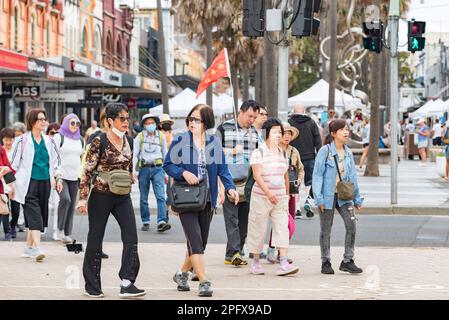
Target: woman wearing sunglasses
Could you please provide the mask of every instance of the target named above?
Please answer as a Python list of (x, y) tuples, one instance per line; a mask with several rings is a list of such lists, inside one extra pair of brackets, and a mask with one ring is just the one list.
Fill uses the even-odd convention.
[(27, 245), (23, 252), (24, 257), (32, 258), (39, 262), (45, 258), (45, 254), (40, 247), (40, 240), (41, 234), (48, 225), (48, 203), (52, 186), (54, 186), (57, 192), (61, 192), (63, 188), (60, 169), (61, 163), (58, 148), (53, 139), (43, 134), (47, 125), (46, 111), (43, 109), (31, 109), (27, 114), (27, 128), (28, 132), (18, 138), (14, 144), (11, 162), (12, 168), (16, 171), (15, 192), (14, 200), (23, 205), (26, 227), (28, 228), (27, 241)]
[(62, 176), (63, 191), (59, 195), (59, 200), (57, 222), (58, 231), (54, 238), (61, 241), (66, 244), (73, 241), (70, 237), (72, 232), (73, 220), (79, 187), (79, 181), (78, 179), (81, 161), (81, 157), (83, 153), (84, 145), (84, 141), (80, 133), (80, 128), (81, 124), (79, 118), (74, 114), (69, 114), (64, 119), (58, 134), (55, 134), (54, 139), (57, 146), (58, 146), (62, 164), (61, 170)]
[(187, 242), (187, 250), (184, 262), (181, 269), (177, 271), (173, 278), (177, 285), (178, 291), (190, 291), (188, 283), (189, 271), (193, 269), (200, 282), (198, 293), (200, 297), (211, 297), (213, 292), (210, 281), (206, 279), (204, 260), (204, 253), (208, 238), (210, 225), (217, 202), (218, 188), (217, 181), (219, 176), (226, 190), (237, 206), (239, 200), (239, 196), (236, 190), (226, 163), (220, 140), (214, 136), (207, 134), (206, 130), (214, 128), (215, 122), (212, 108), (206, 105), (198, 104), (189, 113), (186, 120), (187, 132), (174, 139), (166, 156), (163, 168), (169, 176), (178, 181), (184, 180), (190, 185), (198, 185), (202, 180), (207, 179), (209, 194), (209, 200), (204, 210), (200, 212), (194, 212), (180, 213), (179, 216)]
[(121, 103), (111, 103), (106, 106), (105, 114), (109, 129), (93, 139), (87, 153), (80, 185), (80, 200), (77, 207), (82, 214), (88, 213), (89, 223), (89, 229), (83, 267), (83, 273), (85, 281), (85, 295), (94, 298), (103, 298), (100, 275), (101, 269), (103, 239), (109, 215), (112, 214), (117, 221), (121, 230), (123, 246), (121, 269), (119, 273), (121, 283), (119, 297), (124, 298), (130, 298), (144, 296), (146, 291), (138, 289), (134, 284), (140, 268), (135, 214), (131, 199), (131, 190), (133, 166), (132, 138), (125, 135), (129, 129), (130, 120), (127, 106)]
[[(50, 194), (49, 203), (49, 216), (53, 216), (53, 234), (52, 238), (57, 241), (61, 240), (58, 236), (58, 229), (57, 220), (59, 201), (59, 196), (58, 192), (54, 189), (52, 189)], [(50, 138), (54, 138), (54, 136), (58, 133), (60, 128), (60, 124), (55, 122), (52, 122), (47, 128), (46, 133)], [(15, 206), (12, 206), (12, 212), (14, 207)]]

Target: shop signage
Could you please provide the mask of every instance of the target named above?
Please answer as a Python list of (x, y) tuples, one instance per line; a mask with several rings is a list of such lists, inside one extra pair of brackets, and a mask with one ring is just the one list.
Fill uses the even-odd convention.
[(38, 86), (14, 86), (13, 89), (13, 97), (24, 98), (36, 98), (40, 96), (40, 87)]
[(105, 77), (104, 82), (107, 84), (114, 86), (122, 86), (122, 74), (120, 73), (105, 69)]
[(30, 58), (28, 61), (28, 72), (30, 75), (42, 77), (46, 77), (46, 75), (47, 63), (45, 62), (33, 59)]
[(146, 99), (140, 98), (138, 99), (137, 100), (136, 105), (138, 109), (146, 109), (155, 107), (162, 103), (161, 99)]
[(47, 67), (47, 79), (55, 81), (64, 81), (64, 69), (60, 67), (54, 65), (48, 64)]
[(71, 60), (71, 67), (72, 71), (83, 74), (84, 75), (89, 75), (89, 70), (88, 65), (85, 64), (77, 61), (75, 60)]
[(136, 99), (132, 98), (130, 98), (127, 100), (127, 104), (128, 108), (133, 109), (131, 108), (136, 108), (137, 106)]
[(13, 71), (24, 72), (28, 72), (28, 57), (24, 56), (11, 52), (3, 50), (0, 49), (0, 69), (2, 68), (7, 69)]
[(146, 78), (144, 78), (143, 81), (143, 87), (145, 90), (161, 93), (161, 82), (158, 80)]
[(91, 78), (93, 78), (97, 80), (103, 81), (105, 77), (105, 70), (103, 67), (96, 65), (92, 64), (91, 69)]
[(12, 86), (8, 85), (3, 85), (1, 91), (1, 97), (7, 99), (9, 99), (13, 97), (12, 92)]
[(66, 106), (68, 108), (90, 108), (101, 107), (103, 103), (102, 102), (102, 97), (100, 96), (88, 96), (84, 99), (86, 100), (82, 100), (76, 103), (67, 103)]
[(80, 99), (76, 93), (42, 93), (39, 100), (43, 102), (79, 102)]

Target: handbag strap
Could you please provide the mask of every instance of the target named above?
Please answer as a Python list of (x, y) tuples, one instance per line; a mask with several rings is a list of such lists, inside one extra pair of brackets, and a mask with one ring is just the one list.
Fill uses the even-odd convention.
[(335, 162), (338, 174), (340, 181), (343, 181), (341, 175), (337, 159), (337, 155), (334, 155), (333, 157)]

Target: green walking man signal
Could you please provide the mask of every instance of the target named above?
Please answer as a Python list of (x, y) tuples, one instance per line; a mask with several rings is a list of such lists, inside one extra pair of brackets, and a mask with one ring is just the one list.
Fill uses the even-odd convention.
[(363, 22), (363, 31), (366, 36), (364, 37), (363, 42), (364, 48), (367, 50), (378, 53), (381, 53), (383, 48), (383, 43), (384, 27), (382, 21), (374, 21), (370, 22)]

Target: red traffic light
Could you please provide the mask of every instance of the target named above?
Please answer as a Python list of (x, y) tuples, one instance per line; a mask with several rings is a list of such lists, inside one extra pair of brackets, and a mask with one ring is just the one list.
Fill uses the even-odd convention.
[(420, 36), (425, 33), (425, 30), (426, 22), (422, 21), (409, 21), (409, 36)]

